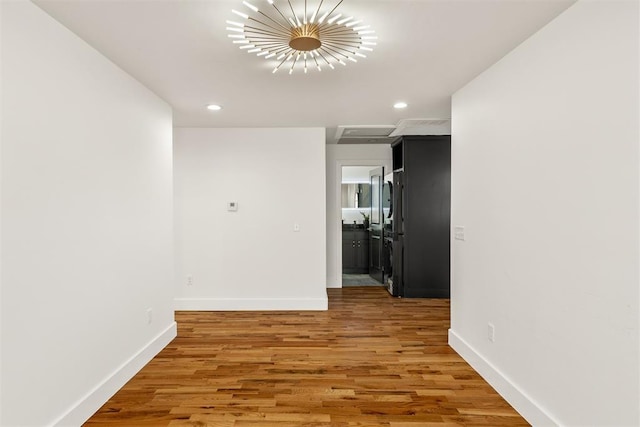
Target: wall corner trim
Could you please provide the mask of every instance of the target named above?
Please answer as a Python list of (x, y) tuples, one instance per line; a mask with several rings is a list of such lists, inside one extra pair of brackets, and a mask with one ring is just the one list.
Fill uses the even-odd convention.
[(68, 426), (81, 425), (86, 421), (111, 397), (165, 347), (177, 336), (177, 326), (176, 322), (172, 322), (169, 326), (124, 363), (110, 375), (78, 401), (52, 424), (57, 427)]
[(535, 426), (560, 426), (561, 424), (550, 415), (536, 402), (525, 393), (505, 375), (487, 360), (453, 330), (449, 328), (448, 341), (449, 345), (470, 365), (510, 404), (530, 423)]
[(324, 297), (314, 298), (175, 298), (174, 303), (175, 311), (324, 311), (328, 310), (328, 299), (326, 295)]

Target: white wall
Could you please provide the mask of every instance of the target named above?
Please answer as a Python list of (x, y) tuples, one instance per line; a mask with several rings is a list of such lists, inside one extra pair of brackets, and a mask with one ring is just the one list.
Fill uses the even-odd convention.
[[(639, 426), (639, 286), (638, 263), (639, 225), (639, 61), (638, 3), (634, 1), (580, 1), (453, 96), (453, 175), (452, 226), (465, 226), (465, 241), (453, 240), (452, 323), (449, 342), (486, 377), (533, 425), (602, 426)], [(488, 341), (488, 323), (495, 325), (495, 342)]]
[[(255, 129), (179, 129), (174, 130), (175, 206), (177, 277), (175, 292), (177, 310), (239, 310), (304, 309), (325, 310), (327, 306), (325, 261), (326, 257), (325, 180), (325, 130), (319, 128)], [(238, 212), (227, 212), (226, 202), (238, 203)], [(299, 224), (300, 231), (294, 232), (294, 224)], [(192, 285), (188, 285), (188, 277), (192, 277)]]
[(370, 183), (370, 176), (369, 174), (373, 166), (346, 166), (342, 168), (341, 177), (342, 183)]
[[(175, 335), (172, 307), (172, 120), (170, 107), (30, 2), (2, 2), (2, 153), (1, 174), (2, 232), (1, 241), (2, 285), (1, 330), (2, 342), (2, 421), (5, 426), (79, 425)], [(152, 309), (152, 324), (147, 319), (148, 308)]]
[(326, 261), (327, 287), (332, 288), (340, 288), (342, 284), (342, 236), (341, 187), (342, 166), (360, 166), (381, 165), (385, 166), (385, 175), (391, 168), (391, 149), (389, 144), (349, 144), (345, 145), (327, 145), (326, 156), (326, 213), (326, 226), (327, 256)]
[[(3, 305), (2, 290), (2, 247), (1, 243), (2, 239), (2, 160), (2, 137), (3, 121), (2, 106), (3, 102), (0, 101), (0, 311)], [(0, 97), (2, 97), (4, 80), (3, 79), (3, 70), (2, 39), (2, 30), (0, 26)], [(0, 377), (2, 374), (2, 356), (3, 350), (1, 334), (2, 332), (2, 316), (0, 312)], [(2, 382), (0, 379), (0, 425), (2, 425), (3, 414), (2, 405), (3, 399)], [(3, 21), (3, 6), (4, 2), (0, 2), (0, 25)]]

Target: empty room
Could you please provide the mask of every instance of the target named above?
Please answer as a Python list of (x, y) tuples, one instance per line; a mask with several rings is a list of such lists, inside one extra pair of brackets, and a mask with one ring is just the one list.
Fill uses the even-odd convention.
[(383, 426), (387, 427), (518, 426), (640, 426), (640, 4), (634, 0), (9, 0), (0, 3), (0, 426)]

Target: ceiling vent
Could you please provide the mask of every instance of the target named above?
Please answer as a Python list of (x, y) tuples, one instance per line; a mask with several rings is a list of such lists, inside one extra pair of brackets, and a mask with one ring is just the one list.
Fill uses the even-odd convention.
[(352, 125), (348, 126), (344, 125), (342, 126), (338, 126), (335, 137), (339, 144), (360, 144), (383, 143), (389, 143), (395, 138), (389, 135), (397, 128), (393, 125)]
[(396, 137), (406, 135), (451, 135), (451, 119), (442, 119), (436, 118), (434, 119), (406, 119), (400, 121), (393, 132), (389, 134), (389, 137)]

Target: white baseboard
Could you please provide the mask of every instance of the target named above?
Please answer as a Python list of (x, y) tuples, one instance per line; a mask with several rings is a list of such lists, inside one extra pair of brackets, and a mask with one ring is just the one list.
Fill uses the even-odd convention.
[(326, 311), (328, 308), (328, 299), (326, 295), (324, 297), (316, 298), (175, 298), (174, 303), (175, 310), (180, 311)]
[(530, 423), (534, 426), (559, 426), (560, 424), (537, 403), (532, 399), (498, 369), (487, 360), (453, 330), (449, 328), (448, 342), (451, 347), (467, 362), (510, 404)]
[(172, 324), (117, 369), (101, 383), (88, 393), (52, 424), (54, 426), (77, 426), (81, 425), (86, 421), (128, 381), (137, 373), (154, 357), (176, 337), (177, 333), (177, 324), (173, 321)]

